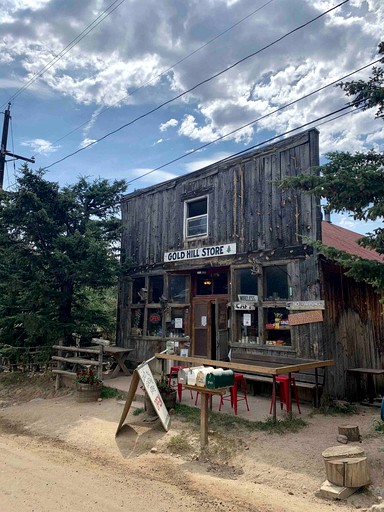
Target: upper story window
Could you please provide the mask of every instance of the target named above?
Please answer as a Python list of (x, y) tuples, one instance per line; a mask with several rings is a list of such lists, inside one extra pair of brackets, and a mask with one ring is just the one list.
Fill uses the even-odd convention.
[(196, 237), (205, 236), (208, 234), (208, 197), (206, 196), (185, 202), (185, 238), (192, 238)]

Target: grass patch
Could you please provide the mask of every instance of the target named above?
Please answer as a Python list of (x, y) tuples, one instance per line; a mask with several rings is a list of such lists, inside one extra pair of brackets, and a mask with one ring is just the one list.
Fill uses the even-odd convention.
[(384, 433), (384, 422), (379, 420), (374, 423), (374, 430), (377, 432)]
[(135, 416), (138, 416), (144, 412), (145, 412), (145, 409), (143, 408), (137, 408), (139, 409), (134, 409), (132, 414)]
[(101, 390), (101, 398), (106, 399), (110, 399), (115, 398), (120, 400), (125, 398), (123, 393), (120, 391), (116, 389), (105, 386), (103, 386)]
[[(226, 430), (231, 430), (243, 428), (249, 431), (265, 431), (271, 433), (282, 434), (290, 432), (294, 433), (299, 431), (308, 424), (300, 418), (293, 417), (292, 419), (287, 418), (273, 422), (272, 418), (268, 418), (264, 421), (252, 421), (231, 415), (209, 411), (209, 417), (208, 421), (210, 427)], [(190, 423), (196, 426), (200, 425), (200, 409), (191, 407), (181, 404), (176, 404), (175, 415), (181, 419)]]
[(193, 448), (185, 432), (180, 433), (182, 434), (178, 434), (172, 437), (169, 442), (168, 441), (167, 447), (172, 453), (181, 454), (189, 453), (192, 449)]

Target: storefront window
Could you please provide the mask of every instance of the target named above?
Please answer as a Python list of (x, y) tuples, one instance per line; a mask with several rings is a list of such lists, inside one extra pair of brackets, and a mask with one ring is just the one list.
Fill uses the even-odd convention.
[(144, 308), (136, 308), (131, 310), (131, 334), (134, 336), (141, 336), (143, 332)]
[(162, 323), (162, 317), (163, 313), (161, 309), (156, 308), (147, 308), (147, 336), (163, 336)]
[(197, 273), (196, 278), (196, 295), (213, 295), (228, 294), (228, 276), (226, 272), (222, 273), (210, 273), (203, 271)]
[(263, 268), (264, 276), (264, 284), (265, 288), (264, 299), (267, 300), (273, 300), (288, 299), (289, 296), (288, 291), (288, 274), (286, 265), (277, 265), (273, 266), (268, 266)]
[(244, 295), (249, 295), (258, 296), (258, 276), (251, 273), (251, 268), (244, 268), (242, 269), (237, 269), (235, 272), (236, 285), (237, 295), (241, 294)]
[(145, 278), (143, 277), (136, 277), (132, 279), (132, 303), (135, 304), (139, 303), (146, 302), (147, 295), (147, 291), (145, 287)]
[(169, 294), (169, 302), (177, 303), (181, 304), (189, 302), (189, 292), (187, 276), (185, 275), (169, 275), (168, 279), (169, 291), (168, 296)]
[(184, 308), (171, 308), (170, 317), (166, 318), (167, 322), (166, 336), (171, 338), (175, 337), (180, 338), (187, 336), (187, 313), (188, 309)]
[(163, 276), (150, 276), (149, 279), (149, 293), (148, 302), (151, 303), (159, 303), (160, 301), (160, 297), (162, 296), (163, 292)]

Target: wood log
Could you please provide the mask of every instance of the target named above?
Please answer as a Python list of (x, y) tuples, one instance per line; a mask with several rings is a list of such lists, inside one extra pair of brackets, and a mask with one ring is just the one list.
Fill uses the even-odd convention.
[(335, 485), (354, 488), (363, 486), (369, 483), (369, 477), (366, 457), (359, 457), (355, 458), (339, 459), (329, 460), (325, 460), (326, 474), (329, 481)]
[(348, 441), (359, 441), (360, 439), (359, 427), (355, 425), (341, 425), (343, 426), (338, 426), (338, 431), (339, 435), (344, 435), (347, 437)]

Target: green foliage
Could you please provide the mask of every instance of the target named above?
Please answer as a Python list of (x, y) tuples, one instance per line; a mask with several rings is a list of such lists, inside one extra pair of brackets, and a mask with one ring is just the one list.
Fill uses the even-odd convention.
[[(282, 188), (297, 188), (314, 194), (327, 200), (328, 204), (327, 209), (339, 212), (351, 212), (355, 220), (374, 221), (384, 216), (384, 154), (372, 150), (365, 153), (333, 152), (326, 155), (329, 162), (319, 168), (317, 175), (301, 175), (285, 179), (280, 184)], [(372, 75), (368, 81), (347, 82), (338, 84), (348, 95), (354, 97), (350, 104), (363, 109), (378, 107), (376, 118), (384, 119), (384, 68), (375, 66), (372, 71)], [(366, 281), (380, 291), (384, 290), (384, 265), (373, 261), (369, 261), (317, 244), (322, 253), (348, 269), (348, 275), (359, 281)], [(380, 227), (357, 241), (360, 245), (384, 255), (384, 228)], [(379, 46), (379, 54), (384, 56), (384, 41)]]
[[(119, 268), (117, 245), (120, 235), (120, 220), (118, 216), (121, 195), (126, 189), (125, 181), (116, 181), (111, 184), (106, 180), (100, 179), (90, 182), (83, 178), (73, 185), (62, 188), (44, 179), (44, 170), (32, 171), (25, 165), (21, 171), (15, 192), (0, 192), (0, 342), (22, 346), (33, 346), (56, 342), (60, 337), (70, 341), (72, 333), (86, 334), (98, 327), (111, 330), (111, 314), (101, 307), (103, 293), (116, 284)], [(101, 298), (95, 301), (95, 294)]]
[(384, 433), (384, 422), (379, 420), (375, 422), (374, 426), (374, 430), (377, 432)]
[(111, 398), (122, 399), (123, 397), (123, 393), (120, 391), (114, 388), (106, 387), (108, 386), (103, 386), (101, 390), (101, 398), (106, 399), (113, 399)]

